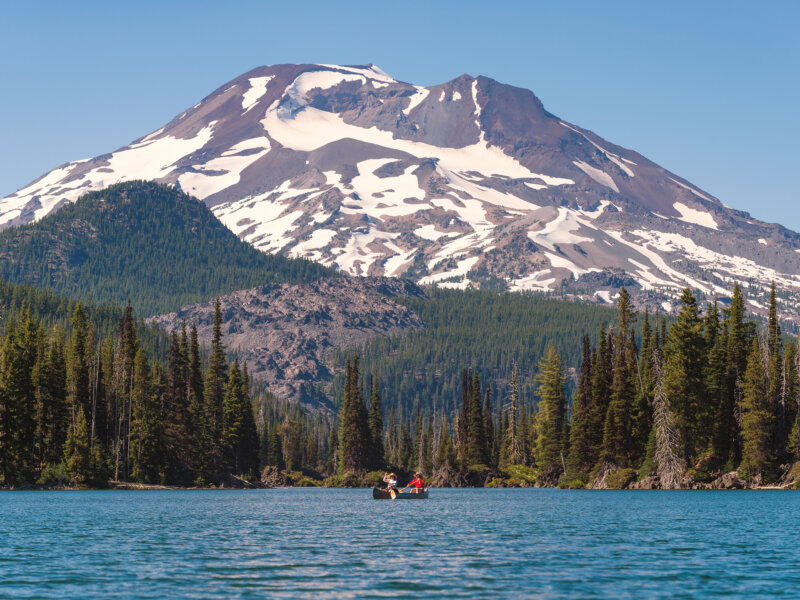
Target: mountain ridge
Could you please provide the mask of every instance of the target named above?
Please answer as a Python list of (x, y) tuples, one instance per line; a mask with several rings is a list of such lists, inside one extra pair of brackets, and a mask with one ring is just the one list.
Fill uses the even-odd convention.
[(612, 143), (547, 111), (532, 91), (465, 74), (442, 84), (424, 87), (397, 81), (375, 66), (303, 65), (260, 66), (226, 83), (161, 128), (108, 155), (66, 164), (0, 202), (0, 223), (7, 225), (37, 219), (92, 187), (136, 177), (169, 183), (202, 199), (236, 235), (262, 251), (312, 259), (350, 274), (398, 276), (445, 287), (494, 287), (512, 290), (530, 290), (611, 303), (619, 289), (610, 283), (627, 278), (640, 306), (671, 312), (681, 288), (688, 286), (707, 299), (726, 296), (734, 280), (751, 287), (751, 306), (761, 310), (770, 280), (786, 291), (781, 309), (796, 313), (800, 288), (800, 235), (781, 226), (758, 222), (634, 151)]

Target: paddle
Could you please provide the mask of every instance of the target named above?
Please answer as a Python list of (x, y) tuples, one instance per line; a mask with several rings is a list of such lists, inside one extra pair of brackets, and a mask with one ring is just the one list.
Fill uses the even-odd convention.
[(390, 495), (392, 500), (396, 499), (396, 492), (394, 488), (390, 488)]

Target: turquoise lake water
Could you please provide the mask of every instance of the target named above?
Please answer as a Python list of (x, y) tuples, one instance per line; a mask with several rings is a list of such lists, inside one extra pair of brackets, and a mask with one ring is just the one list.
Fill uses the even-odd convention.
[(604, 492), (528, 489), (490, 490), (432, 490), (428, 501), (374, 501), (367, 490), (282, 489), (245, 491), (0, 492), (0, 598), (348, 598), (359, 597), (580, 598), (800, 597), (800, 491), (687, 492)]

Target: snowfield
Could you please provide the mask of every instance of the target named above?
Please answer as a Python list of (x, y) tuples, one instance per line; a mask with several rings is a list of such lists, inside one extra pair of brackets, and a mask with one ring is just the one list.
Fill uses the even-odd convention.
[[(381, 274), (400, 277), (412, 267), (417, 282), (460, 288), (476, 286), (488, 276), (505, 281), (509, 289), (547, 292), (573, 285), (585, 297), (611, 304), (617, 294), (606, 285), (610, 272), (634, 279), (637, 287), (653, 295), (652, 309), (676, 310), (679, 293), (687, 286), (710, 297), (727, 295), (734, 281), (745, 281), (755, 295), (771, 282), (800, 296), (800, 247), (793, 247), (794, 234), (743, 216), (646, 159), (542, 111), (534, 96), (495, 82), (488, 87), (469, 77), (427, 88), (397, 81), (376, 66), (280, 65), (260, 68), (234, 80), (154, 132), (115, 152), (62, 165), (0, 201), (0, 227), (37, 220), (81, 195), (121, 181), (148, 179), (174, 185), (208, 203), (215, 215), (238, 236), (260, 250), (315, 260), (354, 275)], [(706, 247), (735, 248), (729, 256)]]

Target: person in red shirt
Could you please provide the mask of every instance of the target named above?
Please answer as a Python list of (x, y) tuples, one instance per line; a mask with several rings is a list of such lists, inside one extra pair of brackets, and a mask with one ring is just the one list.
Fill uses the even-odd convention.
[(410, 487), (415, 486), (411, 493), (420, 493), (424, 490), (425, 486), (424, 480), (419, 472), (416, 472), (414, 478), (406, 487)]

